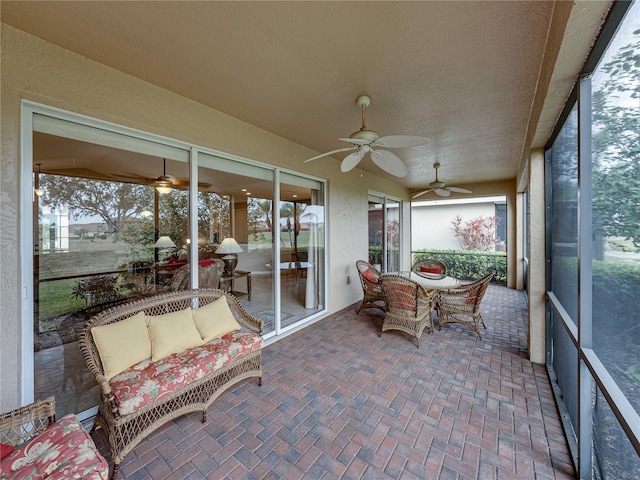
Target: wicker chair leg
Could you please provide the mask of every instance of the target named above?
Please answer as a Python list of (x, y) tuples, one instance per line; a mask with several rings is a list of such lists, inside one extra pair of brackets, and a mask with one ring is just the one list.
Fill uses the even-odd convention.
[(206, 423), (207, 419), (207, 413), (206, 408), (204, 411), (203, 409), (202, 416), (202, 423)]
[(114, 467), (110, 477), (110, 480), (114, 480), (117, 478), (119, 469), (119, 464), (114, 464)]
[(262, 387), (260, 386), (262, 386), (263, 379), (262, 381), (262, 376), (261, 376), (259, 377), (258, 378), (258, 386)]

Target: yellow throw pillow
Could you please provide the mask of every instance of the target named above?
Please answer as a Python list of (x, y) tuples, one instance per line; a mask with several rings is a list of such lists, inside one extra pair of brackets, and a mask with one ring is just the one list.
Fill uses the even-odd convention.
[(202, 339), (192, 317), (191, 307), (180, 311), (158, 316), (146, 316), (149, 335), (151, 342), (151, 355), (152, 361), (156, 361), (174, 353), (180, 352), (188, 348), (198, 346), (203, 343)]
[(223, 296), (213, 302), (192, 311), (193, 320), (202, 338), (204, 343), (206, 343), (227, 333), (242, 329), (233, 315), (227, 302), (226, 296)]
[(140, 312), (128, 318), (111, 324), (93, 327), (91, 333), (102, 363), (105, 377), (109, 380), (115, 375), (144, 360), (151, 357), (151, 346), (144, 312)]

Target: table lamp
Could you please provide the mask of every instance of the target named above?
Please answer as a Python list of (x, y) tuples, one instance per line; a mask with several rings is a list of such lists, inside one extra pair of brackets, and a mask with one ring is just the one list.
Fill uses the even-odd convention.
[(243, 252), (242, 248), (240, 246), (235, 239), (231, 237), (226, 237), (214, 253), (219, 254), (225, 255), (221, 257), (225, 265), (224, 273), (227, 275), (233, 275), (233, 272), (237, 264), (238, 259), (237, 254)]
[(164, 249), (175, 248), (176, 246), (169, 236), (160, 236), (156, 242), (155, 241), (154, 247), (160, 251), (160, 249)]

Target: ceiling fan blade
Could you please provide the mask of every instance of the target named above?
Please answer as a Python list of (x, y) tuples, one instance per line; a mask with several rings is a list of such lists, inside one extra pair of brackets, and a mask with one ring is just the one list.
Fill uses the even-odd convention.
[(403, 177), (408, 174), (408, 170), (400, 158), (393, 153), (385, 150), (375, 150), (371, 149), (371, 156), (374, 163), (380, 168), (390, 174), (399, 177)]
[(434, 189), (435, 193), (440, 196), (443, 197), (449, 197), (451, 193), (448, 189)]
[(386, 148), (394, 148), (413, 147), (417, 146), (426, 145), (429, 141), (426, 137), (405, 135), (393, 135), (389, 136), (385, 136), (381, 137), (372, 144), (375, 146), (383, 146)]
[[(179, 187), (189, 187), (190, 183), (190, 180), (186, 178), (178, 178), (173, 181), (172, 185)], [(212, 184), (207, 182), (198, 182), (198, 188), (200, 189), (204, 189), (208, 188), (212, 186)]]
[(373, 143), (369, 140), (364, 139), (346, 138), (339, 138), (339, 140), (347, 142), (352, 144), (361, 146), (362, 145), (369, 145)]
[(413, 195), (412, 198), (416, 198), (432, 191), (434, 190), (430, 188), (429, 189), (419, 192)]
[(341, 172), (347, 172), (351, 170), (357, 166), (360, 162), (364, 156), (365, 152), (364, 148), (359, 148), (359, 150), (350, 154), (344, 158), (341, 164)]
[(457, 187), (447, 187), (447, 189), (453, 192), (462, 193), (472, 193), (472, 191), (465, 189)]
[(359, 147), (355, 146), (352, 146), (354, 147), (347, 147), (338, 149), (321, 154), (311, 158), (304, 161), (304, 163), (308, 162), (327, 156), (334, 155), (332, 154), (353, 150)]

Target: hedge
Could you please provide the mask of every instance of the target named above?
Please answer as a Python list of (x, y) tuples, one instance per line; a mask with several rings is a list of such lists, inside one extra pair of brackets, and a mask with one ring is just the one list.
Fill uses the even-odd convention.
[(447, 274), (454, 277), (467, 280), (478, 279), (482, 277), (489, 272), (495, 272), (492, 282), (502, 284), (506, 284), (506, 272), (507, 257), (504, 252), (481, 251), (437, 250), (421, 250), (413, 252), (412, 264), (423, 259), (434, 259), (442, 261), (447, 267)]

